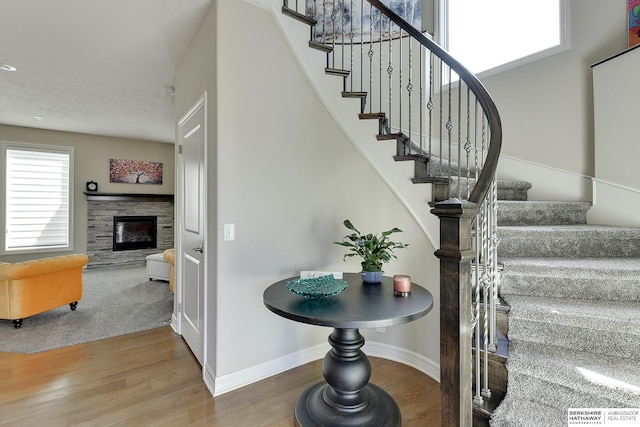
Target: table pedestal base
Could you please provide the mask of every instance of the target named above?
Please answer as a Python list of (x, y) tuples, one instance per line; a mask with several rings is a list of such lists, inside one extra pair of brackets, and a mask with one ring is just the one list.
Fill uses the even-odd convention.
[(301, 427), (333, 426), (348, 427), (362, 427), (366, 426), (385, 427), (400, 427), (400, 410), (392, 397), (379, 387), (368, 383), (372, 371), (367, 357), (360, 349), (364, 344), (364, 339), (357, 329), (335, 328), (328, 341), (333, 348), (327, 353), (323, 361), (323, 374), (326, 381), (317, 384), (305, 390), (296, 402), (295, 411), (296, 424)]
[(386, 427), (399, 427), (401, 423), (400, 411), (398, 406), (391, 396), (379, 387), (369, 383), (361, 392), (367, 396), (368, 403), (358, 410), (339, 410), (327, 404), (323, 397), (326, 388), (330, 387), (326, 382), (321, 382), (305, 390), (299, 397), (295, 406), (295, 421), (297, 426), (302, 427), (336, 426), (345, 427), (363, 427), (367, 426)]

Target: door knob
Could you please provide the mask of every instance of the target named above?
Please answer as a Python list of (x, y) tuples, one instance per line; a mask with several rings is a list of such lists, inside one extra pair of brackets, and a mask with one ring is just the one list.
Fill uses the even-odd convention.
[(193, 248), (193, 251), (203, 253), (203, 245), (198, 246), (200, 247)]

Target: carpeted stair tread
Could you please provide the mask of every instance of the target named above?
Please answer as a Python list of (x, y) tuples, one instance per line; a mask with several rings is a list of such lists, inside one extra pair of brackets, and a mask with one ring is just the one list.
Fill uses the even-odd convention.
[(528, 257), (532, 258), (551, 257), (587, 258), (593, 257), (604, 258), (621, 257), (625, 258), (640, 257), (640, 229), (636, 228), (598, 225), (557, 225), (555, 226), (504, 226), (499, 228), (500, 243), (498, 247), (498, 256), (502, 258)]
[[(562, 383), (555, 382), (552, 377), (542, 378), (514, 372), (510, 378), (514, 383), (509, 389), (512, 398), (533, 403), (552, 406), (554, 410), (554, 413), (557, 418), (556, 423), (562, 422), (566, 422), (567, 416), (567, 410), (571, 408), (614, 408), (627, 406), (601, 395), (595, 394), (583, 393), (571, 388)], [(539, 424), (532, 424), (538, 427)]]
[(619, 334), (612, 332), (605, 333), (599, 331), (565, 325), (557, 325), (531, 321), (517, 323), (517, 326), (510, 326), (513, 337), (527, 337), (528, 341), (544, 345), (551, 342), (563, 347), (569, 352), (577, 351), (581, 352), (591, 351), (598, 354), (603, 358), (620, 356), (631, 357), (640, 350), (638, 343), (639, 335), (627, 334)]
[(509, 358), (507, 362), (508, 382), (506, 397), (494, 412), (490, 424), (494, 427), (541, 427), (566, 426), (568, 408), (640, 407), (640, 228), (585, 224), (589, 202), (552, 202), (511, 200), (499, 201), (498, 219), (498, 260), (503, 267), (500, 283), (500, 296), (511, 307), (508, 318)]
[(632, 358), (614, 357), (604, 358), (600, 355), (588, 352), (567, 352), (566, 349), (547, 344), (543, 345), (515, 340), (511, 344), (515, 351), (507, 363), (510, 375), (514, 375), (509, 381), (509, 393), (515, 398), (534, 400), (544, 399), (545, 404), (554, 406), (560, 410), (581, 407), (640, 407), (640, 359), (636, 356)]
[(509, 258), (500, 260), (504, 267), (501, 279), (501, 293), (507, 295), (518, 295), (541, 296), (560, 298), (572, 298), (629, 301), (640, 301), (640, 258)]
[(491, 427), (566, 427), (566, 411), (561, 411), (557, 409), (537, 402), (533, 402), (529, 400), (516, 398), (507, 393), (506, 397), (494, 412), (490, 424)]
[(525, 201), (503, 200), (498, 202), (497, 220), (499, 226), (529, 225), (567, 225), (586, 224), (587, 212), (591, 206), (590, 202), (539, 201)]
[(603, 355), (629, 357), (640, 353), (640, 302), (559, 299), (552, 298), (503, 295), (504, 300), (512, 307), (509, 316), (509, 339), (513, 341), (517, 340), (554, 345), (565, 348), (570, 351), (587, 351)]

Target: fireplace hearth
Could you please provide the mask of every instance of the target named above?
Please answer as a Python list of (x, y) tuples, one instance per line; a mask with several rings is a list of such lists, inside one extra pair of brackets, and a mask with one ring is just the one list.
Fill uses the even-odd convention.
[(113, 221), (113, 251), (118, 251), (157, 248), (157, 216), (114, 216)]

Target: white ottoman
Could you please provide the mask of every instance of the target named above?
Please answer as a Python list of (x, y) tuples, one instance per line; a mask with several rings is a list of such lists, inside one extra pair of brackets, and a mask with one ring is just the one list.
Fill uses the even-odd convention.
[(156, 279), (157, 280), (169, 281), (170, 271), (170, 264), (164, 260), (163, 253), (158, 253), (146, 256), (146, 263), (147, 275), (150, 280)]

